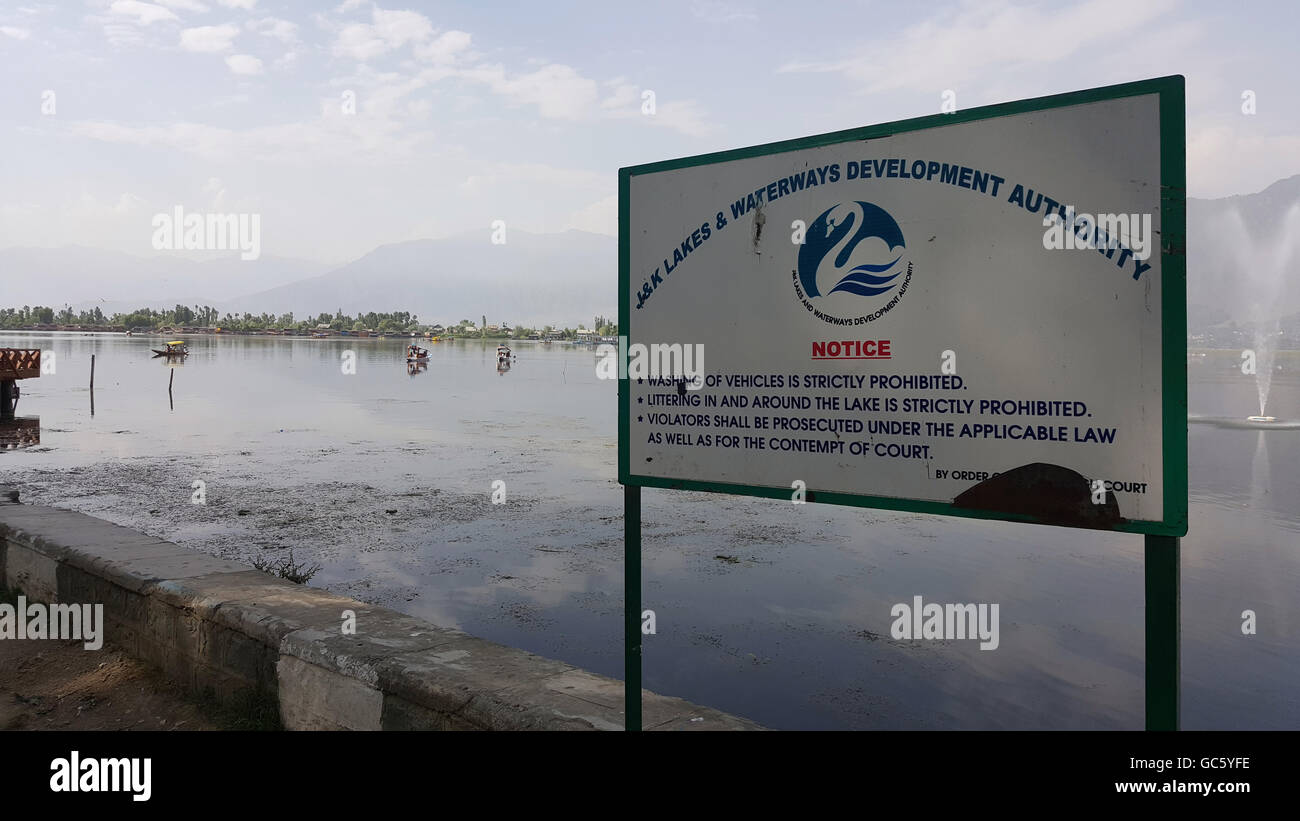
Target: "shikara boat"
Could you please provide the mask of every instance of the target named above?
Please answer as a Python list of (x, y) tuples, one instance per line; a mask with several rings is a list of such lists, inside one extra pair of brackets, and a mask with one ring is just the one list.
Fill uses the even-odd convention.
[(427, 362), (429, 358), (428, 351), (415, 345), (408, 345), (406, 353), (406, 359), (407, 363)]
[(151, 349), (155, 357), (182, 357), (187, 356), (189, 352), (186, 343), (182, 341), (173, 341), (165, 344), (165, 349)]

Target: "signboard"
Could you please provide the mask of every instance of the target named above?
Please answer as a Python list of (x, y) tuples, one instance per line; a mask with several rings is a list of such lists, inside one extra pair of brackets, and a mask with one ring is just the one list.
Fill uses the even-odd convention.
[(1183, 78), (1170, 77), (928, 117), (620, 170), (620, 329), (626, 336), (626, 378), (620, 380), (620, 481), (626, 485), (678, 488), (1175, 536), (1187, 529)]

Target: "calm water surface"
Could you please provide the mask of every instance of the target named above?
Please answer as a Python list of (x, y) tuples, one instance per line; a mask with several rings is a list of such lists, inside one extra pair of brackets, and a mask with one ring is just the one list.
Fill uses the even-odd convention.
[[(40, 445), (0, 454), (0, 480), (21, 486), (25, 501), (78, 509), (225, 557), (293, 555), (322, 565), (312, 584), (621, 678), (622, 492), (616, 481), (616, 383), (596, 379), (591, 348), (518, 344), (516, 367), (499, 375), (492, 342), (436, 343), (428, 368), (411, 375), (400, 357), (405, 341), (237, 337), (193, 338), (189, 360), (173, 366), (148, 354), (164, 340), (106, 335), (0, 334), (0, 347), (39, 347), (55, 354), (56, 373), (24, 382), (19, 416), (40, 416)], [(644, 497), (644, 605), (657, 611), (658, 635), (646, 637), (645, 686), (784, 728), (1140, 728), (1143, 723), (1143, 545), (1141, 537), (646, 489)], [(1300, 728), (1300, 431), (1255, 431), (1191, 425), (1190, 440), (1191, 531), (1182, 543), (1183, 725), (1187, 728)], [(1001, 647), (982, 653), (974, 642), (894, 642), (889, 636), (891, 606), (917, 595), (934, 602), (999, 602)], [(1255, 386), (1231, 357), (1212, 356), (1189, 365), (1192, 414), (1243, 416), (1258, 412)], [(1268, 413), (1300, 418), (1300, 361), (1282, 358), (1288, 370), (1275, 377)], [(1243, 636), (1241, 612), (1256, 611), (1258, 634)], [(207, 505), (190, 504), (195, 480), (204, 481)], [(91, 353), (96, 355), (94, 417), (88, 388)], [(506, 505), (489, 503), (497, 480), (505, 482)], [(346, 350), (356, 352), (356, 374), (342, 373)]]

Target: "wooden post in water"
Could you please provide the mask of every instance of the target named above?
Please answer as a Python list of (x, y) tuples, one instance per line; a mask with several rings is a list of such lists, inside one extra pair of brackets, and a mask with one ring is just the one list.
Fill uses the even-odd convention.
[(171, 410), (174, 410), (174, 400), (172, 394), (172, 387), (175, 371), (173, 367), (170, 374), (168, 391), (169, 395), (169, 405)]
[(95, 359), (95, 355), (92, 353), (91, 361), (90, 384), (90, 404), (91, 416), (94, 417), (94, 381)]

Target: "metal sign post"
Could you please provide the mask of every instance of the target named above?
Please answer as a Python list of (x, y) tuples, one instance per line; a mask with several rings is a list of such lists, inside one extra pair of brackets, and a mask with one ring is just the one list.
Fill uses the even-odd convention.
[(1145, 680), (1146, 730), (1178, 730), (1180, 718), (1180, 545), (1177, 537), (1146, 535), (1145, 540)]
[[(642, 728), (641, 684), (642, 680), (641, 582), (641, 486), (628, 484), (624, 486), (624, 521), (625, 543), (624, 566), (625, 672), (625, 730), (639, 732)], [(621, 380), (620, 391), (624, 387)]]

